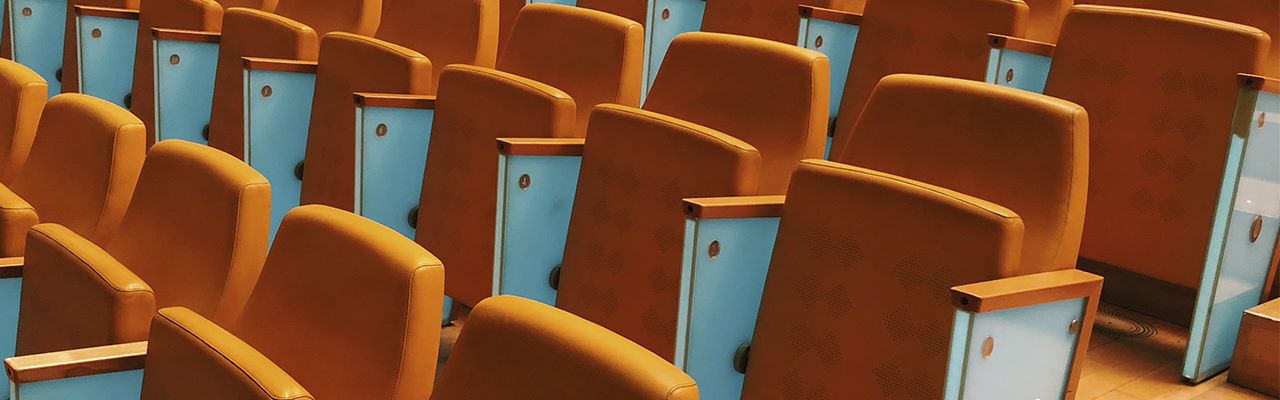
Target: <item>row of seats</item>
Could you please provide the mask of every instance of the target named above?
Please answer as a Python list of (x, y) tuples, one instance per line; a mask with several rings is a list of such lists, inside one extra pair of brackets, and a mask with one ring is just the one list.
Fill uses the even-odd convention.
[[(429, 15), (426, 11), (386, 14), (373, 40), (367, 12), (278, 8), (279, 14), (232, 8), (224, 17), (208, 144), (248, 161), (276, 188), (288, 184), (263, 168), (276, 153), (255, 156), (245, 148), (275, 126), (254, 127), (253, 118), (271, 119), (271, 108), (255, 109), (254, 70), (314, 75), (310, 109), (302, 115), (306, 168), (291, 168), (284, 180), (301, 180), (298, 198), (282, 204), (324, 204), (374, 217), (369, 181), (407, 186), (414, 202), (388, 214), (419, 228), (406, 232), (451, 265), (443, 291), (475, 313), (460, 325), (486, 320), (482, 299), (502, 293), (521, 294), (521, 270), (554, 288), (548, 302), (620, 334), (692, 374), (709, 397), (777, 398), (780, 392), (872, 397), (938, 397), (953, 390), (958, 338), (947, 325), (964, 313), (1040, 307), (1071, 300), (1064, 314), (1074, 327), (1057, 368), (1056, 395), (1071, 395), (1088, 339), (1099, 279), (1073, 270), (1078, 254), (1122, 266), (1153, 263), (1201, 268), (1224, 174), (1230, 175), (1234, 142), (1195, 138), (1229, 128), (1236, 113), (1237, 73), (1263, 74), (1268, 37), (1257, 29), (1176, 14), (1082, 5), (1067, 13), (1043, 91), (1051, 97), (980, 83), (987, 58), (959, 48), (986, 49), (988, 32), (1019, 37), (1027, 6), (1020, 2), (977, 2), (953, 11), (932, 3), (914, 21), (933, 28), (961, 13), (986, 9), (1010, 29), (990, 29), (965, 18), (965, 30), (926, 35), (942, 47), (921, 46), (923, 31), (905, 28), (893, 36), (890, 1), (868, 3), (847, 83), (832, 124), (832, 60), (822, 54), (766, 40), (718, 33), (687, 33), (672, 41), (646, 91), (644, 28), (631, 20), (582, 8), (531, 4), (521, 10), (501, 55), (491, 67), (473, 53), (440, 69), (435, 55), (383, 34), (390, 16)], [(141, 340), (156, 306), (185, 305), (236, 333), (278, 364), (271, 338), (233, 329), (243, 323), (268, 277), (232, 266), (207, 279), (186, 273), (145, 278), (141, 288), (219, 281), (225, 287), (160, 290), (128, 313), (118, 305), (92, 315), (122, 315), (107, 325), (130, 326), (105, 339), (84, 340), (83, 329), (62, 329), (76, 338), (53, 336), (37, 326), (68, 327), (93, 320), (64, 311), (69, 297), (55, 289), (35, 289), (72, 278), (36, 278), (58, 268), (30, 268), (22, 293), (22, 314), (18, 331), (19, 355)], [(64, 223), (73, 232), (146, 230), (130, 247), (183, 236), (129, 220), (147, 186), (127, 184), (143, 164), (140, 150), (88, 168), (115, 174), (86, 195), (43, 201), (17, 177), (12, 190), (39, 210), (39, 221)], [(753, 255), (762, 264), (754, 297), (743, 339), (717, 340), (734, 349), (712, 352), (719, 371), (738, 369), (725, 383), (698, 368), (700, 323), (696, 303), (721, 299), (693, 286), (700, 267)], [(248, 230), (264, 252), (273, 218), (280, 221), (275, 245), (284, 247), (299, 208), (284, 219), (278, 197), (250, 216), (208, 213), (197, 226), (228, 224)], [(466, 327), (452, 361), (459, 371), (528, 371), (529, 364), (493, 362), (518, 350), (498, 345), (468, 345)], [(413, 136), (413, 114), (390, 119), (375, 112), (429, 108), (428, 139), (390, 154), (363, 141), (361, 125), (373, 121), (373, 138)], [(694, 390), (690, 380), (630, 355), (608, 359), (652, 379), (636, 391)], [(718, 212), (740, 220), (771, 219), (775, 228), (733, 227), (746, 241), (714, 240), (700, 262), (702, 227)], [(30, 122), (69, 112), (88, 115), (111, 107), (79, 95), (64, 95), (40, 110), (16, 113)], [(322, 397), (349, 388), (324, 370), (307, 379), (314, 360), (279, 366)], [(553, 376), (490, 386), (447, 370), (436, 393), (485, 386), (498, 398), (518, 384), (553, 387)], [(1040, 297), (993, 309), (970, 304), (987, 290), (1033, 293)], [(108, 196), (96, 226), (60, 219), (57, 209), (89, 213), (82, 200)], [(1128, 164), (1165, 164), (1165, 152), (1179, 153), (1171, 187)], [(165, 136), (142, 134), (142, 122), (120, 117), (113, 141), (137, 135), (137, 143)], [(524, 248), (563, 250), (563, 260), (533, 263), (515, 256)], [(62, 169), (37, 167), (47, 127), (40, 125), (24, 173)], [(988, 384), (968, 384), (965, 393), (1013, 393), (1034, 386)], [(134, 269), (110, 236), (65, 248), (94, 245)], [(56, 237), (27, 218), (14, 240)], [(337, 15), (360, 19), (318, 39), (321, 26)], [(373, 168), (384, 159), (403, 156), (414, 171)], [(1151, 86), (1175, 92), (1184, 82), (1191, 75), (1187, 96), (1150, 97)], [(54, 186), (74, 179), (36, 179), (55, 198), (73, 190)], [(1135, 250), (1134, 239), (1147, 248), (1179, 248), (1165, 259)], [(224, 256), (216, 264), (261, 265), (261, 258)], [(497, 47), (450, 39), (438, 41), (488, 53)], [(287, 96), (294, 87), (266, 85), (261, 97)], [(1187, 64), (1170, 58), (1187, 53), (1222, 55)], [(160, 251), (181, 258), (200, 252), (171, 244)], [(181, 313), (161, 313), (154, 324), (181, 324)], [(139, 270), (176, 263), (156, 257), (140, 262)], [(1136, 182), (1142, 198), (1100, 195), (1131, 189)], [(815, 365), (856, 377), (811, 375)], [(303, 306), (280, 299), (271, 316)], [(1158, 189), (1157, 197), (1195, 197), (1189, 203), (1147, 199)], [(1185, 143), (1165, 138), (1166, 127), (1184, 132)], [(57, 153), (55, 163), (94, 158)], [(422, 38), (422, 27), (409, 24), (405, 37)], [(314, 316), (310, 323), (339, 320), (329, 313)], [(929, 73), (971, 80), (910, 75), (899, 72)], [(864, 332), (847, 332), (850, 326), (879, 326)], [(322, 252), (315, 263), (342, 259)], [(601, 367), (565, 361), (593, 373)], [(835, 140), (827, 149), (827, 128), (834, 127)], [(967, 290), (954, 286), (996, 280)], [(304, 348), (306, 340), (276, 338)], [(1160, 212), (1141, 212), (1154, 200)], [(223, 275), (248, 279), (237, 286)], [(947, 70), (968, 63), (965, 74)], [(1166, 74), (1132, 73), (1169, 68)], [(537, 219), (540, 212), (566, 218)], [(257, 218), (247, 228), (237, 218)]]

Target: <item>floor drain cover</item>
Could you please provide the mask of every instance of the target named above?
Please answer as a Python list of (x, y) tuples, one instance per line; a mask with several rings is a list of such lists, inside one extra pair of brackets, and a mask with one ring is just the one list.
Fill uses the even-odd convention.
[(1104, 333), (1114, 336), (1138, 338), (1154, 337), (1157, 333), (1157, 329), (1149, 323), (1131, 318), (1123, 313), (1110, 310), (1101, 309), (1096, 313), (1095, 328)]

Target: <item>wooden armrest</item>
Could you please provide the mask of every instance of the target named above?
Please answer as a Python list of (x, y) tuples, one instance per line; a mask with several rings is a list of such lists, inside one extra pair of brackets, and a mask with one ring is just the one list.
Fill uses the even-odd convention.
[(8, 257), (6, 258), (0, 258), (0, 279), (17, 278), (23, 277), (25, 261), (25, 257)]
[(1238, 83), (1243, 88), (1254, 89), (1275, 94), (1280, 94), (1280, 79), (1268, 77), (1241, 73), (1242, 74), (1238, 74)]
[(804, 5), (800, 5), (799, 10), (800, 16), (810, 18), (840, 23), (850, 25), (861, 25), (861, 21), (863, 17), (861, 14), (831, 9)]
[(786, 195), (770, 195), (768, 196), (744, 196), (700, 198), (688, 198), (683, 200), (686, 216), (696, 219), (726, 219), (749, 218), (763, 218), (780, 217)]
[(988, 34), (989, 43), (992, 48), (1002, 48), (1020, 52), (1039, 55), (1047, 57), (1052, 57), (1057, 45), (1032, 40), (997, 34)]
[(5, 366), (9, 379), (16, 383), (26, 383), (62, 379), (83, 376), (142, 369), (147, 351), (147, 342), (137, 342), (48, 353), (14, 357), (5, 360)]
[(249, 57), (242, 57), (242, 62), (245, 69), (256, 71), (269, 71), (299, 73), (316, 74), (319, 64), (315, 61), (308, 61), (284, 59)]
[(500, 154), (512, 156), (582, 156), (585, 145), (585, 138), (498, 138), (497, 144)]
[(1064, 270), (1028, 275), (958, 286), (951, 288), (953, 305), (965, 311), (981, 313), (1017, 308), (1077, 298), (1096, 296), (1100, 294), (1103, 277), (1075, 269)]
[(132, 20), (139, 20), (139, 10), (126, 9), (120, 8), (101, 7), (89, 6), (75, 6), (74, 9), (75, 14), (81, 16), (91, 16), (109, 18)]
[(354, 94), (354, 100), (356, 105), (362, 107), (394, 108), (407, 109), (435, 109), (436, 95), (419, 95), (397, 94), (375, 93), (366, 93), (358, 92)]
[(165, 40), (204, 43), (220, 43), (221, 33), (215, 32), (186, 30), (159, 28), (152, 28), (152, 35), (155, 40)]

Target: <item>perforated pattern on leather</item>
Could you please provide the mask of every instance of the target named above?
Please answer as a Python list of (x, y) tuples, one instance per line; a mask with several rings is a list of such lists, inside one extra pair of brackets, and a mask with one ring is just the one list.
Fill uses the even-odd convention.
[(1245, 26), (1163, 12), (1098, 6), (1076, 6), (1067, 18), (1045, 93), (1074, 102), (1089, 110), (1091, 127), (1089, 203), (1081, 255), (1186, 287), (1197, 287), (1226, 160), (1228, 141), (1237, 95), (1236, 73), (1261, 73), (1268, 38), (1260, 31)]
[(1009, 210), (965, 195), (873, 171), (830, 162), (805, 160), (793, 178), (767, 279), (742, 399), (937, 399), (943, 396), (950, 328), (954, 312), (948, 300), (951, 286), (1001, 277), (1017, 263), (1022, 227), (1020, 219)]
[(756, 194), (760, 157), (751, 146), (713, 130), (654, 113), (606, 104), (594, 111), (570, 225), (557, 302), (557, 306), (611, 329), (668, 359), (673, 358), (684, 220), (682, 198)]

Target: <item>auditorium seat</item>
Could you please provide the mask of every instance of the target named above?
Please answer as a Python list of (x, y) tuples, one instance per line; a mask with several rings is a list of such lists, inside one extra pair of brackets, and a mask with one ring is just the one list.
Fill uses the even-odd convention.
[(602, 12), (575, 7), (537, 4), (524, 7), (515, 25), (512, 38), (498, 60), (497, 69), (460, 65), (447, 66), (441, 75), (425, 172), (421, 183), (420, 209), (398, 211), (419, 227), (430, 227), (416, 230), (416, 241), (450, 262), (450, 277), (446, 284), (446, 294), (468, 307), (493, 294), (495, 207), (499, 169), (496, 164), (495, 139), (510, 136), (536, 138), (572, 138), (585, 136), (588, 113), (595, 104), (612, 102), (636, 107), (639, 103), (643, 33), (638, 23)]
[(970, 398), (995, 399), (1034, 398), (1073, 398), (1077, 374), (1068, 371), (1083, 364), (1102, 278), (1072, 269), (1038, 274), (1024, 266), (1024, 221), (1015, 211), (973, 196), (888, 173), (828, 161), (806, 160), (798, 168), (781, 212), (782, 220), (764, 288), (754, 336), (734, 358), (719, 360), (723, 367), (746, 372), (741, 399), (773, 399), (804, 396), (818, 398), (915, 399)]
[(48, 83), (32, 70), (12, 61), (0, 59), (0, 122), (4, 127), (0, 132), (0, 184), (11, 184), (16, 178), (27, 161), (41, 116), (47, 102)]
[(139, 121), (125, 110), (104, 101), (80, 94), (64, 94), (50, 99), (45, 107), (34, 137), (28, 159), (11, 183), (0, 188), (3, 192), (3, 229), (0, 251), (4, 257), (19, 257), (23, 255), (28, 229), (38, 223), (57, 223), (97, 244), (105, 244), (113, 237), (130, 202), (146, 151), (143, 127)]
[[(24, 355), (145, 340), (152, 315), (157, 308), (182, 305), (222, 323), (236, 320), (258, 277), (266, 252), (270, 189), (264, 178), (229, 155), (205, 146), (181, 141), (165, 141), (151, 148), (138, 180), (137, 188), (117, 232), (105, 243), (95, 243), (65, 225), (51, 223), (35, 226), (27, 236), (27, 253), (17, 334), (17, 354)], [(142, 138), (135, 138), (136, 147), (142, 147)], [(142, 128), (137, 125), (134, 136), (141, 134)]]
[(531, 400), (590, 399), (642, 400), (695, 400), (699, 398), (697, 385), (691, 378), (661, 358), (619, 335), (572, 314), (534, 301), (513, 296), (496, 296), (479, 303), (462, 329), (455, 349), (431, 398), (435, 400), (500, 400), (517, 398)]
[(238, 319), (217, 321), (185, 307), (162, 308), (152, 321), (142, 388), (142, 399), (301, 399), (320, 398), (349, 399), (426, 399), (431, 393), (436, 367), (444, 270), (441, 261), (409, 239), (372, 221), (330, 207), (316, 205), (297, 208), (286, 217), (262, 270), (262, 276)]

